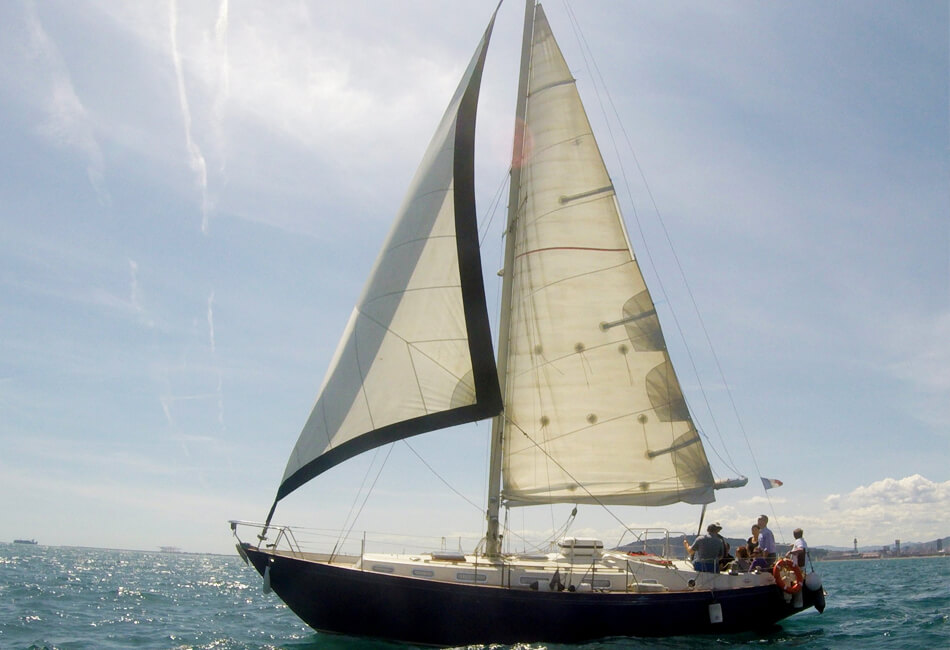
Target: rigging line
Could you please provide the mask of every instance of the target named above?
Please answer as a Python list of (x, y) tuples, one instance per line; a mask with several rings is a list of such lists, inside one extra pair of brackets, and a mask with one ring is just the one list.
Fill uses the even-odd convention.
[[(534, 298), (534, 292), (519, 291), (518, 299), (521, 306), (521, 314), (520, 323), (524, 328), (525, 337), (529, 340), (529, 348), (533, 353), (533, 357), (541, 357), (541, 364), (532, 359), (528, 372), (535, 376), (534, 389), (540, 404), (544, 404), (544, 396), (541, 388), (544, 384), (543, 379), (549, 368), (545, 350), (541, 344), (542, 339), (539, 327), (540, 320), (537, 316), (537, 304)], [(524, 262), (520, 256), (515, 256), (512, 264), (518, 264), (523, 274), (532, 280), (532, 267)], [(529, 239), (525, 231), (527, 225), (525, 220), (519, 219), (517, 233), (525, 240)], [(554, 530), (556, 524), (554, 503), (548, 504), (551, 529)], [(545, 456), (551, 458), (551, 454), (537, 442), (529, 438), (533, 444), (539, 448)], [(550, 465), (544, 464), (544, 470), (548, 485), (552, 482), (550, 474)], [(551, 442), (545, 433), (543, 443), (548, 446)], [(530, 281), (527, 286), (535, 286), (536, 282)], [(542, 430), (548, 425), (542, 421)], [(511, 326), (515, 326), (515, 319), (511, 320)], [(505, 421), (510, 422), (506, 415)]]
[[(560, 525), (557, 529), (552, 529), (552, 533), (539, 543), (533, 543), (530, 550), (527, 545), (523, 546), (523, 552), (538, 552), (551, 548), (556, 541), (566, 535), (568, 531), (573, 523), (577, 513), (577, 506), (575, 505), (572, 511), (567, 517), (564, 523)], [(529, 542), (526, 538), (510, 530), (508, 527), (507, 515), (506, 514), (505, 530), (518, 537), (526, 544)], [(524, 509), (522, 509), (522, 521), (524, 522)], [(523, 528), (525, 523), (522, 523)]]
[[(333, 550), (330, 555), (336, 555), (336, 551), (346, 540), (359, 517), (359, 511), (353, 518), (352, 524), (349, 517), (353, 516), (353, 511), (356, 507), (356, 503), (359, 499), (368, 478), (379, 455), (380, 446), (373, 453), (373, 458), (366, 467), (366, 472), (363, 476), (363, 480), (360, 483), (360, 487), (356, 490), (356, 494), (353, 498), (353, 503), (350, 504), (350, 509), (343, 521), (343, 525), (339, 532), (336, 541), (333, 545)], [(350, 525), (350, 529), (347, 531), (347, 525)], [(364, 509), (360, 506), (360, 513)], [(375, 479), (372, 485), (376, 485)], [(365, 497), (362, 503), (366, 503)], [(388, 453), (385, 458), (389, 458)], [(382, 467), (379, 467), (380, 471), (382, 471)], [(385, 465), (385, 461), (382, 463)], [(367, 493), (367, 497), (370, 495)], [(377, 478), (379, 477), (378, 473)]]
[(378, 446), (374, 452), (372, 459), (368, 465), (364, 476), (351, 504), (350, 508), (344, 520), (343, 526), (337, 532), (339, 533), (334, 545), (331, 555), (335, 555), (337, 549), (344, 540), (344, 532), (346, 529), (361, 494), (372, 469), (376, 462), (380, 449)]
[(494, 219), (497, 214), (501, 199), (504, 194), (504, 190), (508, 184), (511, 167), (509, 166), (505, 173), (505, 175), (496, 192), (487, 212), (488, 216), (488, 220), (482, 227), (483, 233), (480, 238), (479, 245), (481, 247), (488, 235), (490, 227)]
[[(595, 73), (606, 96), (626, 145), (632, 156), (668, 244), (713, 357), (729, 398), (741, 432), (758, 471), (757, 464), (746, 433), (720, 363), (680, 261), (646, 178), (618, 112), (597, 65), (586, 39), (581, 31), (576, 17), (570, 7), (565, 5), (576, 36), (581, 46), (581, 51), (590, 72)], [(672, 317), (685, 348), (705, 402), (708, 413), (733, 470), (739, 473), (724, 441), (722, 433), (710, 404), (708, 396), (689, 346), (659, 273), (647, 243), (638, 212), (632, 198), (632, 194), (625, 168), (617, 150), (612, 128), (599, 92), (596, 93), (615, 152), (618, 156), (618, 162), (626, 191), (633, 207), (635, 221), (644, 244), (646, 254), (663, 295), (669, 305)]]
[(582, 482), (577, 480), (569, 471), (552, 456), (523, 429), (512, 421), (505, 417), (506, 422), (517, 429), (531, 444), (535, 446), (555, 465), (566, 475), (570, 478), (598, 505), (605, 511), (626, 530), (634, 534), (632, 530), (609, 508), (600, 499), (590, 492)]
[(455, 488), (430, 465), (408, 442), (405, 438), (401, 442), (405, 444), (408, 448), (423, 464), (437, 478), (449, 489), (468, 503), (481, 512), (483, 512), (483, 507), (475, 503)]
[(372, 484), (366, 494), (360, 507), (349, 528), (346, 530), (342, 540), (344, 542), (348, 539), (353, 528), (374, 489), (377, 482), (380, 477), (382, 472), (395, 445), (390, 443), (386, 456), (383, 460)]

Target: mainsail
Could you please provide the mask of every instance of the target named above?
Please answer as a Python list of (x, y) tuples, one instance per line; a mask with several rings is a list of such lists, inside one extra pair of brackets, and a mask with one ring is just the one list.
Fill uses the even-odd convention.
[(474, 193), (474, 132), (477, 100), (487, 45), (494, 21), (493, 17), (433, 138), (339, 344), (315, 404), (290, 457), (277, 496), (277, 501), (313, 477), (362, 451), (423, 432), (494, 416), (501, 406), (479, 256)]
[(507, 233), (514, 247), (512, 268), (505, 270), (511, 286), (506, 375), (503, 447), (503, 498), (508, 505), (566, 502), (656, 506), (675, 502), (704, 503), (714, 501), (712, 472), (674, 372), (651, 297), (631, 249), (616, 202), (615, 193), (571, 75), (540, 6), (536, 7), (532, 40), (518, 202)]

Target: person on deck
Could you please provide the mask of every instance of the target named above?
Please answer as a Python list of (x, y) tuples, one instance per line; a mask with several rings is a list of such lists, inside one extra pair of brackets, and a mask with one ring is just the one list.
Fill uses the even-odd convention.
[(710, 524), (707, 528), (707, 534), (697, 537), (691, 546), (684, 538), (683, 542), (684, 547), (693, 560), (693, 566), (696, 571), (718, 573), (719, 560), (724, 556), (725, 552), (722, 539), (716, 534), (722, 529), (715, 524)]
[(728, 569), (731, 574), (743, 573), (748, 572), (751, 570), (752, 559), (746, 546), (741, 546), (736, 549), (736, 557), (729, 565)]
[(792, 547), (786, 555), (786, 557), (790, 558), (798, 567), (804, 571), (807, 551), (807, 544), (803, 538), (803, 530), (797, 527), (793, 532), (794, 541)]
[(762, 551), (763, 557), (771, 563), (774, 562), (776, 555), (776, 549), (774, 536), (772, 532), (767, 526), (769, 520), (767, 516), (763, 514), (759, 516), (757, 523), (759, 527), (759, 533), (758, 546)]
[(722, 536), (720, 532), (722, 528), (720, 522), (715, 522), (714, 525), (717, 529), (715, 536), (723, 543), (723, 554), (719, 560), (719, 570), (721, 571), (728, 570), (729, 565), (735, 558), (730, 553), (730, 545), (726, 539)]
[(758, 546), (758, 542), (760, 531), (759, 525), (755, 524), (751, 528), (752, 535), (747, 539), (746, 546), (748, 550), (750, 557), (754, 552)]
[(752, 572), (769, 571), (772, 564), (763, 556), (762, 548), (756, 548), (754, 552), (751, 564), (748, 571)]

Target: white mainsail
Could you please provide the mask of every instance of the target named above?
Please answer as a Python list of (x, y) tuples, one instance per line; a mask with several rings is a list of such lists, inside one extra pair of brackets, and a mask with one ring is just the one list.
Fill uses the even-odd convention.
[(495, 415), (501, 407), (479, 256), (474, 195), (474, 125), (479, 85), (493, 18), (428, 148), (334, 356), (314, 406), (291, 455), (277, 496), (278, 500), (318, 474), (363, 451), (419, 433)]
[(508, 235), (513, 241), (510, 312), (504, 410), (503, 500), (509, 505), (564, 502), (657, 505), (679, 502), (706, 503), (713, 501), (713, 476), (670, 361), (653, 303), (627, 239), (611, 183), (574, 82), (541, 8), (537, 5), (533, 32), (518, 205)]

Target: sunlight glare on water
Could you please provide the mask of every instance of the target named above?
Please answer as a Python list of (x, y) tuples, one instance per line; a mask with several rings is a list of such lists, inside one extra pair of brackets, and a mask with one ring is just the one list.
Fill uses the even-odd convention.
[[(316, 633), (299, 620), (275, 595), (262, 593), (260, 577), (237, 557), (61, 547), (0, 545), (0, 648), (195, 648), (220, 649), (285, 648), (297, 650), (396, 649), (406, 645)], [(822, 615), (812, 610), (789, 619), (767, 635), (747, 634), (705, 638), (703, 643), (719, 646), (770, 646), (811, 649), (838, 648), (950, 647), (950, 558), (932, 558), (816, 563), (828, 595), (828, 607)], [(527, 650), (683, 649), (697, 647), (695, 636), (660, 639), (608, 639), (578, 646), (529, 643), (491, 648)]]

